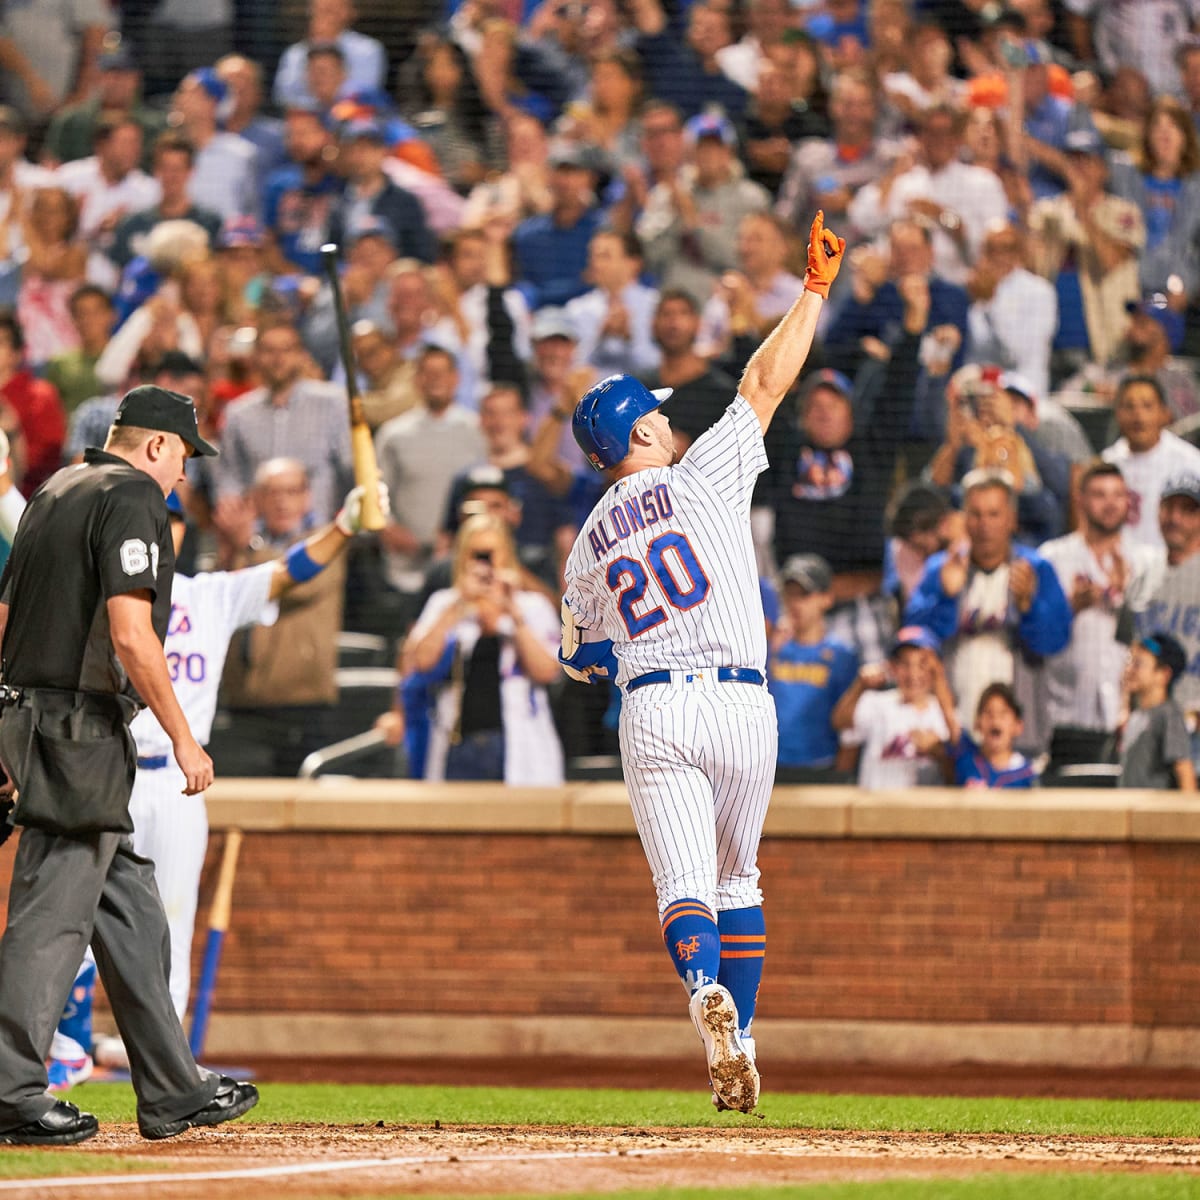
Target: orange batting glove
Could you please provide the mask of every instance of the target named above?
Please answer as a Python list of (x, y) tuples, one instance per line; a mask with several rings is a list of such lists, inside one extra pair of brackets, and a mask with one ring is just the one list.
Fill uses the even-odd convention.
[(828, 299), (830, 286), (839, 272), (843, 258), (846, 244), (844, 240), (825, 228), (823, 222), (824, 217), (823, 210), (818, 210), (811, 227), (807, 259), (807, 269), (804, 281), (804, 288)]

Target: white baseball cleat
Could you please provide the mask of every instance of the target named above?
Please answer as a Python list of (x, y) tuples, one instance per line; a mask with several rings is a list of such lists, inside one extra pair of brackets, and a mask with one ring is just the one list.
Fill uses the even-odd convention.
[(121, 1038), (117, 1036), (105, 1035), (95, 1037), (95, 1043), (93, 1048), (96, 1064), (111, 1069), (129, 1069), (129, 1060), (127, 1051)]
[[(740, 1039), (742, 1046), (752, 1062), (756, 1065), (756, 1047), (755, 1040), (752, 1036), (744, 1035)], [(711, 1096), (711, 1101), (717, 1112), (731, 1111), (731, 1107), (723, 1102), (714, 1091)]]
[(709, 984), (700, 988), (692, 995), (689, 1006), (690, 1015), (704, 1043), (716, 1107), (750, 1113), (758, 1102), (760, 1082), (753, 1058), (738, 1033), (738, 1017), (735, 1003), (729, 991), (719, 984)]

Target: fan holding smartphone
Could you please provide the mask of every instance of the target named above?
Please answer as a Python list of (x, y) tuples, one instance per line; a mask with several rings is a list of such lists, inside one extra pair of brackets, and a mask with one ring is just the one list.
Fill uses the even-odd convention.
[(455, 541), (451, 586), (432, 594), (408, 638), (402, 658), (403, 672), (424, 674), (435, 690), (425, 778), (433, 780), (501, 780), (514, 784), (554, 784), (563, 781), (563, 759), (545, 688), (560, 676), (556, 655), (560, 641), (559, 614), (543, 592), (523, 588), (511, 529), (501, 518), (478, 513), (463, 521)]

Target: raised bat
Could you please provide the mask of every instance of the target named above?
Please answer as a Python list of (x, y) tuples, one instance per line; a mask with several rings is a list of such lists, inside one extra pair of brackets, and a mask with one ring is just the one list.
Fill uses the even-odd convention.
[(356, 485), (362, 487), (362, 530), (377, 531), (384, 528), (386, 519), (380, 507), (378, 493), (379, 474), (372, 434), (364, 416), (357, 384), (357, 374), (347, 314), (338, 270), (339, 246), (331, 243), (321, 246), (322, 260), (331, 289), (334, 302), (341, 360), (345, 371), (349, 413), (353, 470)]

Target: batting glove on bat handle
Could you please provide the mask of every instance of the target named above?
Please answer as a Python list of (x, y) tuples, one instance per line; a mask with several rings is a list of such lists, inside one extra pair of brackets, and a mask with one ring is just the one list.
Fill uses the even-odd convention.
[(811, 227), (807, 256), (807, 269), (804, 281), (805, 288), (827, 299), (831, 285), (838, 274), (843, 260), (846, 241), (824, 227), (824, 215), (822, 210), (818, 210)]
[[(348, 538), (362, 531), (362, 497), (365, 489), (360, 485), (352, 489), (347, 495), (341, 508), (335, 518), (335, 526)], [(380, 509), (385, 518), (390, 515), (390, 499), (387, 485), (380, 479), (376, 485)]]

